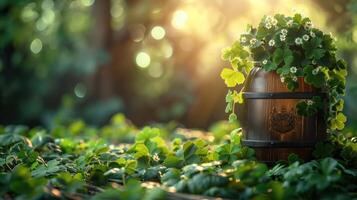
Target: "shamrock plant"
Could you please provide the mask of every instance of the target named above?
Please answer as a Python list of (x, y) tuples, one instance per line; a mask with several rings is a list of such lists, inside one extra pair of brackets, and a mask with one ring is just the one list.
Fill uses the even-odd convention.
[[(207, 199), (207, 196), (234, 199), (273, 199), (277, 200), (288, 199), (356, 199), (357, 165), (357, 138), (347, 138), (341, 135), (331, 141), (317, 144), (314, 155), (318, 160), (302, 163), (296, 154), (291, 154), (287, 161), (281, 161), (271, 168), (266, 165), (255, 160), (254, 150), (241, 145), (241, 129), (230, 131), (225, 127), (219, 131), (227, 131), (225, 139), (221, 141), (207, 141), (201, 138), (192, 138), (186, 137), (176, 138), (175, 131), (166, 136), (164, 128), (154, 128), (146, 127), (140, 130), (134, 129), (137, 134), (131, 144), (113, 143), (113, 135), (87, 138), (87, 134), (99, 133), (101, 131), (84, 126), (83, 131), (74, 137), (66, 134), (71, 131), (71, 125), (56, 133), (65, 137), (55, 136), (43, 129), (28, 129), (22, 126), (14, 126), (0, 127), (0, 199), (27, 199), (31, 200), (44, 199), (118, 199), (141, 200), (182, 199), (193, 199), (182, 193), (202, 195), (194, 199)], [(132, 133), (133, 129), (127, 129), (128, 133), (124, 133), (118, 132), (118, 139), (127, 141), (127, 134)], [(105, 128), (116, 128), (119, 124), (112, 124)], [(122, 121), (122, 126), (129, 125)]]
[[(291, 17), (278, 14), (274, 16), (264, 16), (258, 27), (248, 26), (247, 32), (241, 35), (239, 41), (235, 41), (230, 47), (223, 49), (222, 54), (222, 59), (231, 63), (231, 68), (224, 68), (220, 74), (229, 88), (234, 88), (244, 83), (245, 78), (253, 67), (258, 67), (263, 68), (266, 72), (272, 71), (277, 73), (289, 90), (293, 91), (298, 88), (298, 77), (304, 77), (304, 82), (327, 93), (328, 110), (327, 115), (327, 120), (329, 131), (342, 130), (346, 121), (346, 117), (342, 112), (344, 102), (342, 98), (345, 92), (345, 78), (347, 74), (346, 65), (344, 60), (337, 58), (335, 40), (330, 34), (327, 34), (314, 27), (310, 19), (297, 14)], [(311, 116), (315, 114), (323, 108), (323, 100), (317, 96), (309, 100), (305, 100), (298, 103), (297, 107), (297, 111), (300, 115), (307, 116)], [(242, 92), (234, 89), (228, 91), (226, 99), (227, 105), (226, 112), (231, 113), (229, 118), (232, 122), (237, 118), (234, 111), (235, 103), (243, 103)]]

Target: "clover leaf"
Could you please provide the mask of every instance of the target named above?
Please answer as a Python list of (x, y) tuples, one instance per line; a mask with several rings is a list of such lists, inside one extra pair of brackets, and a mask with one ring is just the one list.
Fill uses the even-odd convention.
[(316, 72), (313, 71), (317, 69), (310, 65), (304, 68), (305, 79), (304, 77), (305, 82), (314, 86), (318, 88), (320, 88), (326, 83), (325, 80), (325, 74), (320, 70)]
[(284, 60), (285, 66), (290, 66), (292, 63), (294, 59), (292, 51), (288, 48), (285, 47), (284, 49), (280, 48), (278, 48), (274, 51), (273, 60), (276, 65), (280, 65)]
[(249, 56), (249, 52), (245, 50), (243, 46), (238, 42), (234, 42), (231, 47), (226, 48), (222, 50), (222, 59), (225, 60), (232, 61), (234, 58), (239, 57), (243, 59), (247, 58)]
[(336, 118), (331, 120), (331, 129), (334, 130), (341, 130), (345, 127), (345, 123), (347, 120), (346, 116), (341, 112), (339, 112), (336, 116)]
[(235, 86), (243, 83), (245, 79), (245, 78), (242, 72), (231, 70), (233, 69), (224, 68), (221, 73), (221, 78), (224, 79), (225, 83), (227, 86), (228, 87), (235, 87)]

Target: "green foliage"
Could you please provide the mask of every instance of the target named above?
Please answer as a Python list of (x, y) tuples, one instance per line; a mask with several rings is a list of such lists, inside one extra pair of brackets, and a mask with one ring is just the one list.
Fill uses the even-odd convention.
[[(113, 115), (113, 109), (118, 112), (118, 99), (115, 103), (107, 102), (103, 105), (96, 101), (97, 111), (95, 115), (90, 113), (92, 108), (86, 100), (86, 95), (81, 98), (76, 97), (73, 91), (78, 86), (84, 91), (88, 91), (84, 83), (86, 78), (94, 73), (98, 65), (107, 61), (107, 54), (101, 50), (90, 49), (89, 34), (91, 27), (90, 12), (92, 7), (84, 5), (84, 1), (65, 0), (61, 1), (45, 0), (2, 0), (0, 4), (0, 31), (2, 36), (0, 40), (0, 90), (3, 91), (0, 102), (0, 108), (1, 112), (0, 121), (7, 124), (14, 123), (23, 123), (35, 125), (40, 124), (53, 125), (48, 123), (55, 117), (60, 121), (79, 116), (95, 119), (93, 123), (109, 118), (108, 112)], [(79, 115), (78, 110), (82, 111)]]
[(223, 79), (224, 79), (227, 86), (230, 87), (235, 87), (235, 86), (243, 83), (245, 79), (243, 74), (241, 72), (232, 70), (227, 68), (224, 68), (221, 73), (222, 80)]
[[(352, 199), (356, 198), (357, 164), (357, 153), (356, 138), (346, 138), (341, 135), (337, 135), (327, 142), (317, 144), (314, 154), (317, 159), (310, 162), (304, 163), (294, 154), (290, 155), (287, 164), (282, 162), (271, 168), (255, 160), (253, 150), (241, 145), (241, 129), (232, 126), (227, 122), (221, 122), (211, 128), (219, 135), (224, 133), (231, 132), (229, 136), (222, 137), (214, 142), (209, 142), (200, 138), (190, 139), (185, 137), (169, 140), (174, 134), (170, 135), (164, 134), (166, 130), (162, 128), (154, 128), (146, 127), (141, 130), (134, 129), (136, 138), (131, 140), (132, 144), (123, 144), (128, 133), (118, 132), (117, 138), (111, 135), (101, 135), (101, 129), (94, 129), (82, 124), (79, 132), (73, 130), (73, 126), (58, 128), (51, 132), (39, 128), (31, 129), (21, 126), (12, 126), (1, 128), (0, 134), (0, 197), (9, 197), (17, 199), (133, 199), (167, 199), (168, 192), (176, 192), (237, 199), (307, 199), (330, 198)], [(116, 122), (106, 127), (125, 125), (126, 120), (117, 114), (112, 120)], [(133, 129), (125, 129), (131, 134)], [(100, 139), (95, 137), (97, 132)]]
[(228, 138), (230, 134), (233, 130), (237, 130), (240, 126), (238, 122), (229, 123), (226, 121), (218, 121), (210, 126), (209, 131), (212, 132), (213, 135), (215, 139), (215, 142), (220, 142)]
[[(292, 16), (286, 16), (278, 14), (273, 17), (265, 15), (256, 29), (249, 25), (247, 32), (241, 35), (239, 41), (234, 42), (232, 46), (224, 49), (222, 53), (222, 59), (230, 62), (232, 69), (224, 68), (220, 76), (225, 80), (226, 85), (231, 88), (244, 83), (245, 79), (244, 75), (248, 75), (252, 65), (260, 67), (267, 71), (272, 71), (278, 74), (289, 90), (293, 91), (299, 87), (298, 81), (298, 77), (304, 77), (304, 82), (323, 91), (327, 91), (328, 96), (326, 101), (328, 104), (326, 117), (329, 131), (343, 130), (346, 119), (342, 112), (343, 107), (342, 98), (345, 92), (346, 63), (342, 60), (336, 57), (336, 47), (334, 39), (330, 34), (327, 34), (318, 29), (313, 27), (312, 23), (309, 18), (302, 17), (299, 13)], [(297, 104), (297, 109), (299, 114), (305, 116), (311, 116), (324, 109), (323, 103), (325, 100), (315, 96), (312, 100), (303, 101)], [(230, 89), (226, 97), (227, 106), (225, 111), (231, 113), (229, 117), (230, 121), (235, 121), (234, 107), (235, 103), (243, 103), (242, 92)]]

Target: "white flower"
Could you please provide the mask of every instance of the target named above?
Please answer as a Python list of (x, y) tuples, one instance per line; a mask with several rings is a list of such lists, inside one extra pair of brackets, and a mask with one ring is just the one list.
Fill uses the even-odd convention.
[(285, 82), (285, 78), (283, 77), (279, 78), (281, 79), (281, 82)]
[(316, 37), (315, 33), (312, 31), (310, 31), (310, 35), (312, 38)]
[(247, 40), (247, 38), (243, 36), (243, 37), (240, 38), (240, 42), (243, 43), (245, 43)]
[(181, 175), (180, 178), (186, 180), (188, 179), (188, 177), (184, 175)]
[(156, 152), (153, 156), (153, 160), (157, 162), (161, 160), (160, 159), (157, 153)]
[(304, 34), (302, 38), (304, 39), (302, 40), (308, 41), (309, 40), (309, 36), (306, 34), (305, 35)]
[(295, 42), (297, 45), (301, 45), (303, 42), (303, 40), (299, 37), (298, 36), (295, 40)]
[(312, 60), (312, 64), (315, 65), (316, 63), (316, 61), (314, 60)]
[(273, 26), (276, 26), (278, 22), (274, 17), (271, 22)]
[(256, 44), (257, 40), (254, 38), (253, 37), (250, 41), (250, 43), (252, 46)]
[(268, 61), (265, 59), (261, 62), (265, 65), (266, 65)]
[(289, 20), (287, 23), (287, 26), (291, 27), (293, 24), (293, 20)]
[(311, 21), (309, 21), (305, 23), (304, 26), (305, 30), (309, 30), (309, 29), (313, 28), (313, 25)]
[(273, 17), (271, 16), (267, 16), (265, 20), (266, 22), (271, 23), (273, 19)]
[(319, 68), (315, 68), (317, 69), (313, 69), (312, 72), (313, 75), (317, 75), (319, 71)]
[(265, 28), (269, 29), (273, 28), (272, 27), (271, 23), (267, 22), (265, 25)]
[(284, 35), (280, 35), (280, 39), (281, 41), (285, 41), (286, 40), (286, 36)]
[(287, 35), (287, 31), (288, 32), (286, 29), (282, 29), (281, 32), (282, 35)]
[(314, 102), (312, 100), (308, 100), (307, 103), (307, 105), (311, 106), (311, 104), (312, 106)]
[(293, 67), (290, 68), (290, 72), (292, 73), (296, 73), (297, 72), (297, 68), (293, 66)]
[(275, 44), (275, 42), (272, 38), (269, 42), (269, 46), (274, 46)]
[(297, 81), (297, 77), (295, 76), (291, 79), (295, 82)]

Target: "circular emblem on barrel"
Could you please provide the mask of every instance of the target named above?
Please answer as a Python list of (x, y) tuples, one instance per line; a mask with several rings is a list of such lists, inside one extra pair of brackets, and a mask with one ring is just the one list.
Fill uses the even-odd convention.
[(293, 110), (289, 112), (288, 112), (286, 108), (282, 107), (281, 111), (276, 111), (276, 109), (273, 109), (273, 112), (272, 112), (270, 121), (271, 125), (271, 129), (276, 132), (281, 133), (286, 133), (294, 129), (295, 127), (295, 115)]

